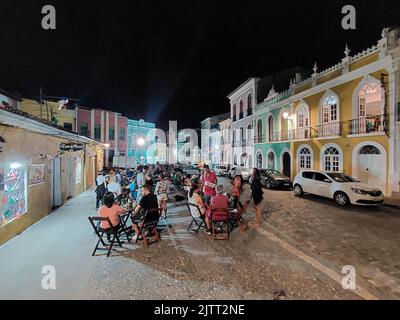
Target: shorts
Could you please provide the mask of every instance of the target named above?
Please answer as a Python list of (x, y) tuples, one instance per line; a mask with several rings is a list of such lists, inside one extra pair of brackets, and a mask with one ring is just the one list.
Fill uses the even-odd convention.
[(159, 194), (158, 196), (157, 194), (158, 201), (167, 201), (168, 199), (168, 198), (167, 194)]

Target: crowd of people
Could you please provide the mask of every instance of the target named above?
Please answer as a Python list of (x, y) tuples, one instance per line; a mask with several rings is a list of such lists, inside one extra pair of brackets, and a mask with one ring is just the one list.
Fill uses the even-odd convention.
[[(167, 214), (167, 203), (171, 192), (179, 192), (185, 194), (188, 202), (194, 204), (206, 222), (206, 233), (211, 234), (211, 213), (213, 209), (224, 210), (228, 212), (235, 212), (242, 205), (240, 199), (244, 189), (244, 182), (241, 176), (237, 176), (231, 181), (232, 187), (229, 194), (223, 185), (218, 183), (217, 175), (206, 164), (200, 169), (198, 175), (187, 174), (177, 166), (156, 164), (158, 165), (140, 165), (134, 169), (105, 169), (99, 172), (96, 179), (96, 208), (100, 217), (109, 217), (113, 227), (117, 228), (121, 226), (120, 214), (131, 213), (132, 230), (135, 234), (134, 239), (139, 233), (138, 225), (142, 220), (143, 213), (151, 211), (159, 215), (159, 219), (165, 219)], [(251, 197), (254, 204), (256, 215), (255, 226), (261, 226), (261, 203), (263, 199), (263, 194), (259, 171), (254, 167), (249, 181), (251, 189)], [(103, 221), (102, 227), (107, 228)]]

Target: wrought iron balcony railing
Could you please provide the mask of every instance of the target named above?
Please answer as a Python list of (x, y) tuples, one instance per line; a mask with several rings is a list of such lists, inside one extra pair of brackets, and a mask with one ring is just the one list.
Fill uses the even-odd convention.
[(383, 132), (387, 131), (387, 114), (382, 114), (380, 115), (375, 115), (361, 116), (357, 118), (353, 119), (349, 121), (349, 134), (369, 134)]
[(316, 137), (322, 137), (341, 136), (342, 134), (342, 123), (338, 121), (333, 122), (320, 124), (316, 126)]

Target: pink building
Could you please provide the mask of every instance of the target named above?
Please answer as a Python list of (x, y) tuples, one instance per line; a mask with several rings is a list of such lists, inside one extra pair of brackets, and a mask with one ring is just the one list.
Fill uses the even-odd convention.
[(80, 107), (76, 109), (76, 127), (79, 134), (85, 136), (102, 143), (107, 144), (107, 147), (105, 151), (105, 156), (104, 163), (106, 167), (111, 167), (113, 163), (113, 156), (125, 157), (127, 148), (127, 118), (118, 113), (102, 109), (87, 109)]

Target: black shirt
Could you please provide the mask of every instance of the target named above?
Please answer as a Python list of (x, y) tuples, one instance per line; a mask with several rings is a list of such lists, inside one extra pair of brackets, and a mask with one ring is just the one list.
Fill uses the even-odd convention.
[[(158, 200), (156, 195), (152, 193), (150, 193), (147, 195), (142, 197), (139, 203), (140, 207), (145, 211), (148, 211), (152, 209), (158, 209)], [(158, 211), (156, 211), (146, 215), (146, 221), (159, 219), (159, 215)]]

